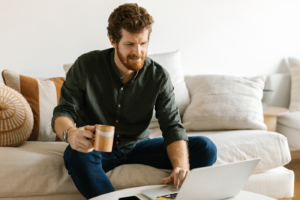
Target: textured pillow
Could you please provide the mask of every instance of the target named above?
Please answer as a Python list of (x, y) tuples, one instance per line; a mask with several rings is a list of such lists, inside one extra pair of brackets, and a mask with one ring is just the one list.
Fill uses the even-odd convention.
[(10, 147), (14, 146), (18, 146), (25, 142), (29, 137), (32, 132), (34, 120), (32, 111), (29, 104), (26, 100), (20, 93), (13, 89), (4, 85), (4, 84), (0, 83), (0, 146)]
[(198, 75), (196, 76), (185, 76), (186, 83), (190, 93), (191, 101), (183, 116), (183, 125), (186, 129), (186, 131), (195, 131), (208, 130), (245, 129), (268, 130), (264, 123), (263, 110), (261, 101), (263, 94), (263, 90), (266, 76), (264, 75), (251, 78), (220, 75)]
[(290, 71), (291, 75), (291, 96), (289, 110), (291, 112), (300, 111), (300, 60), (298, 59), (293, 58), (289, 58)]
[[(181, 118), (186, 109), (190, 102), (190, 99), (188, 91), (186, 84), (184, 80), (184, 76), (182, 70), (180, 52), (179, 50), (171, 52), (158, 54), (151, 54), (147, 56), (153, 60), (161, 65), (161, 66), (167, 70), (170, 75), (172, 83), (174, 87), (175, 99), (175, 103), (178, 107)], [(155, 108), (153, 114), (149, 128), (154, 128), (159, 127), (158, 119), (155, 116)], [(72, 64), (64, 64), (63, 67), (65, 71), (66, 75)]]
[(59, 101), (60, 95), (60, 91), (65, 78), (62, 77), (52, 78), (44, 80), (37, 79), (21, 75), (15, 72), (8, 70), (3, 70), (2, 74), (5, 84), (10, 87), (14, 89), (23, 95), (29, 104), (32, 110), (34, 117), (34, 127), (32, 133), (27, 141), (61, 141), (52, 130), (51, 127), (51, 121), (53, 114), (53, 110), (57, 105)]

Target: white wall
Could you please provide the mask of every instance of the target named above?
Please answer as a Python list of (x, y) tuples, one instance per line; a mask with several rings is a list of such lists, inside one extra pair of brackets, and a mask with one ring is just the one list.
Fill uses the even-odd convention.
[(0, 0), (0, 70), (9, 69), (25, 75), (37, 77), (45, 77), (64, 76), (62, 65), (66, 63), (72, 63), (80, 55), (89, 51), (111, 47), (107, 35), (107, 21), (110, 14), (118, 5), (129, 2), (136, 2), (141, 6), (145, 7), (153, 17), (155, 21), (150, 41), (149, 53), (159, 53), (181, 49), (182, 53), (182, 65), (185, 74), (223, 74), (241, 76), (253, 76), (263, 74), (269, 74), (277, 72), (288, 72), (288, 65), (285, 58), (289, 56), (300, 57), (300, 0), (139, 0), (135, 1), (113, 0)]

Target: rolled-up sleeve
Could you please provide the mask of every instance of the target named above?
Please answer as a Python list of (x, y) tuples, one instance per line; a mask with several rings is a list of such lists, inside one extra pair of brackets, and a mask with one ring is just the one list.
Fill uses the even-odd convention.
[(183, 140), (188, 141), (188, 138), (185, 129), (182, 125), (178, 107), (176, 106), (175, 101), (174, 87), (172, 84), (171, 79), (167, 71), (166, 70), (166, 75), (167, 75), (164, 82), (164, 86), (162, 88), (159, 93), (155, 104), (156, 116), (160, 125), (160, 128), (162, 132), (162, 134), (164, 138), (164, 143), (165, 147), (174, 142), (179, 140)]
[(66, 79), (63, 84), (61, 89), (61, 93), (59, 103), (54, 109), (53, 112), (53, 116), (51, 121), (51, 125), (53, 132), (55, 132), (54, 127), (54, 123), (56, 118), (63, 116), (67, 117), (73, 121), (73, 123), (76, 123), (78, 115), (78, 113), (83, 102), (86, 91), (86, 79), (87, 77), (84, 68), (85, 67), (81, 64), (80, 57), (79, 57), (72, 66), (69, 70), (66, 76)]

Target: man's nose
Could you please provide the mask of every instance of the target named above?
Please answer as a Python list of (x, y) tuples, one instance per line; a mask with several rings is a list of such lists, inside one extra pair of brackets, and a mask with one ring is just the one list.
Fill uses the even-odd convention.
[(140, 57), (140, 56), (142, 53), (142, 49), (140, 44), (136, 45), (135, 46), (133, 52), (132, 51), (133, 55), (135, 55), (136, 57)]

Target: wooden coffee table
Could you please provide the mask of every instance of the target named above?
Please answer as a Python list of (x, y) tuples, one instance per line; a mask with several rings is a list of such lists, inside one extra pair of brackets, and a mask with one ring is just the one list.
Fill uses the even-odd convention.
[[(140, 198), (142, 200), (148, 200), (150, 199), (141, 194), (141, 190), (153, 188), (157, 187), (161, 187), (163, 185), (153, 185), (151, 186), (145, 186), (133, 188), (126, 189), (117, 191), (103, 195), (98, 196), (91, 199), (89, 200), (106, 200), (110, 199), (113, 200), (117, 200), (122, 197), (132, 196), (136, 196)], [(246, 191), (241, 190), (241, 192), (236, 196), (237, 197), (225, 199), (228, 200), (277, 200), (273, 198), (272, 198), (262, 195)]]
[(276, 131), (277, 117), (280, 116), (282, 116), (290, 112), (289, 111), (287, 108), (279, 107), (274, 107), (268, 106), (263, 110), (264, 118), (264, 123), (265, 123), (267, 127), (267, 131), (277, 132)]

